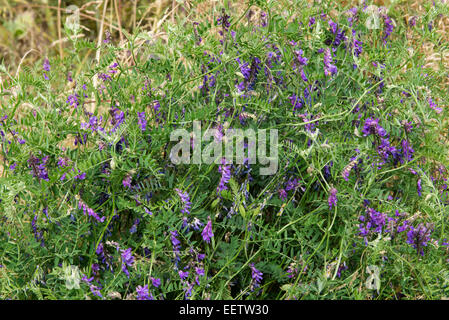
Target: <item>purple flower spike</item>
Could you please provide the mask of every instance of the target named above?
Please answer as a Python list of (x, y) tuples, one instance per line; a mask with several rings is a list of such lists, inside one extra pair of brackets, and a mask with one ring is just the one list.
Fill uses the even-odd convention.
[(190, 198), (187, 192), (183, 192), (179, 189), (177, 187), (175, 190), (178, 194), (179, 198), (180, 197), (183, 204), (183, 208), (181, 209), (181, 213), (186, 214), (190, 214), (191, 205)]
[(251, 272), (252, 279), (250, 287), (252, 292), (253, 290), (254, 292), (255, 288), (260, 287), (261, 282), (263, 278), (263, 273), (257, 269), (256, 268), (254, 265), (254, 263), (250, 263), (252, 264), (249, 264), (251, 271)]
[(328, 201), (330, 211), (334, 205), (335, 207), (336, 205), (337, 201), (337, 197), (336, 195), (337, 193), (337, 189), (335, 188), (331, 188), (329, 192), (329, 196)]
[(394, 27), (392, 19), (387, 15), (383, 15), (384, 23), (384, 28), (385, 26), (384, 32), (385, 34), (383, 40), (384, 38), (384, 42), (386, 42), (387, 38), (392, 34)]
[[(45, 58), (44, 62), (43, 63), (43, 70), (49, 72), (50, 70), (50, 66), (48, 58)], [(48, 77), (46, 72), (43, 73), (45, 80), (49, 80), (49, 77)]]
[(99, 217), (97, 213), (93, 212), (95, 211), (86, 205), (88, 204), (85, 203), (80, 199), (78, 203), (78, 207), (81, 211), (82, 209), (84, 214), (86, 214), (86, 213), (90, 216), (94, 217), (94, 219), (101, 223), (102, 223), (105, 221), (106, 217), (104, 216), (101, 218)]
[(227, 187), (226, 185), (229, 181), (231, 177), (230, 170), (230, 166), (226, 164), (226, 159), (224, 158), (222, 158), (221, 164), (219, 167), (219, 171), (222, 175), (218, 186), (217, 189), (217, 193), (219, 193), (219, 195), (222, 191), (227, 189)]
[(157, 288), (161, 285), (161, 280), (158, 278), (153, 278), (151, 279), (152, 281), (152, 285)]
[(337, 68), (336, 66), (332, 64), (332, 57), (331, 52), (329, 48), (326, 48), (324, 52), (324, 71), (326, 76), (330, 76), (333, 75), (337, 73)]
[(190, 272), (186, 271), (179, 270), (179, 272), (178, 273), (182, 281), (183, 280), (184, 280), (188, 277), (189, 273)]
[(366, 136), (373, 134), (373, 135), (377, 135), (381, 137), (383, 137), (387, 134), (384, 128), (379, 125), (379, 119), (375, 119), (369, 118), (365, 121), (365, 123), (362, 130), (363, 135)]
[(138, 113), (138, 124), (143, 132), (144, 130), (145, 132), (147, 123), (145, 116), (145, 112), (142, 112)]
[(122, 270), (129, 278), (129, 273), (127, 269), (127, 266), (131, 267), (133, 265), (134, 261), (135, 258), (132, 255), (132, 250), (133, 249), (129, 248), (125, 250), (122, 250), (121, 256), (122, 260)]
[(153, 296), (149, 293), (148, 285), (143, 286), (143, 287), (139, 285), (137, 288), (136, 286), (137, 300), (154, 300)]
[(279, 198), (284, 201), (286, 201), (287, 197), (287, 193), (285, 189), (281, 188), (283, 189), (279, 189), (278, 192)]
[(428, 223), (425, 227), (421, 222), (415, 229), (412, 225), (407, 233), (407, 243), (412, 245), (413, 248), (417, 250), (417, 253), (423, 256), (424, 252), (423, 247), (427, 246), (427, 245), (430, 240), (430, 235), (433, 230), (433, 225), (429, 224)]
[(210, 242), (210, 240), (214, 235), (212, 231), (212, 223), (209, 215), (208, 220), (208, 221), (202, 232), (202, 236), (204, 241), (208, 243)]
[(122, 183), (124, 187), (131, 188), (131, 183), (132, 179), (131, 175), (127, 175), (123, 180)]
[(46, 156), (41, 159), (38, 158), (33, 155), (31, 155), (28, 161), (29, 166), (32, 170), (33, 176), (46, 181), (49, 181), (48, 170), (47, 172), (46, 164), (48, 160), (49, 156)]
[(50, 71), (50, 66), (48, 58), (46, 58), (43, 63), (43, 69), (48, 72)]
[(176, 266), (177, 264), (180, 260), (179, 253), (180, 255), (180, 248), (181, 248), (180, 244), (181, 244), (177, 237), (178, 237), (178, 233), (176, 230), (170, 232), (170, 238), (175, 256), (175, 262)]
[(432, 98), (428, 98), (429, 105), (431, 109), (436, 110), (434, 111), (438, 113), (438, 114), (442, 112), (442, 108), (437, 107), (437, 105), (433, 102)]

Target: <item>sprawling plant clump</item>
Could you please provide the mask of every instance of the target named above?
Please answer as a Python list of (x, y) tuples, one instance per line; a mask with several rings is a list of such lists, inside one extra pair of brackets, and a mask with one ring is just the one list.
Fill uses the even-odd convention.
[[(374, 14), (380, 24), (372, 26), (373, 13), (366, 5), (335, 9), (333, 3), (311, 6), (300, 0), (281, 12), (268, 4), (256, 10), (253, 5), (242, 16), (225, 9), (216, 13), (215, 19), (166, 25), (166, 37), (156, 38), (145, 32), (129, 35), (126, 47), (115, 45), (114, 39), (106, 39), (101, 45), (76, 37), (77, 29), (65, 28), (73, 51), (62, 60), (44, 57), (38, 66), (22, 66), (17, 75), (2, 66), (0, 130), (1, 137), (0, 222), (0, 299), (194, 299), (441, 298), (449, 294), (448, 245), (448, 154), (446, 110), (448, 103), (444, 72), (423, 67), (425, 58), (407, 36), (419, 36), (442, 46), (431, 26), (447, 8), (437, 0), (426, 15), (405, 23), (393, 8), (381, 8)], [(214, 127), (224, 134), (227, 129), (278, 129), (278, 168), (275, 174), (261, 175), (264, 164), (238, 163), (224, 157), (212, 164), (174, 163), (170, 135), (176, 128), (194, 132), (193, 120), (199, 120), (203, 130)], [(83, 58), (90, 49), (101, 52), (99, 62)], [(192, 137), (191, 149), (207, 146), (207, 140), (198, 145)]]

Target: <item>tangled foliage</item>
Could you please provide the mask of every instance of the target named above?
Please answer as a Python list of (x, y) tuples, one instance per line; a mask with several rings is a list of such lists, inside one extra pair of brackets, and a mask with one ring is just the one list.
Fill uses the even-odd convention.
[[(366, 5), (335, 10), (333, 1), (312, 7), (305, 1), (295, 2), (281, 13), (258, 1), (263, 11), (250, 19), (222, 10), (212, 25), (207, 20), (166, 26), (167, 39), (156, 39), (144, 32), (128, 35), (127, 48), (117, 47), (113, 38), (97, 44), (76, 37), (76, 30), (66, 29), (73, 51), (62, 60), (44, 58), (40, 64), (31, 67), (23, 66), (16, 77), (2, 66), (1, 151), (4, 167), (0, 183), (0, 297), (6, 299), (196, 299), (440, 298), (448, 295), (447, 203), (448, 152), (446, 112), (447, 98), (443, 72), (423, 68), (425, 57), (408, 45), (406, 34), (418, 34), (439, 45), (438, 38), (428, 25), (441, 14), (447, 14), (447, 7), (437, 1), (428, 14), (405, 25), (393, 9), (378, 8), (379, 28), (371, 29)], [(202, 128), (278, 129), (279, 136), (279, 165), (275, 175), (260, 175), (261, 164), (219, 161), (211, 164), (173, 164), (170, 151), (176, 143), (170, 140), (172, 130), (183, 128), (192, 133), (194, 120), (201, 121)], [(100, 61), (83, 60), (85, 53), (91, 50), (101, 50)]]

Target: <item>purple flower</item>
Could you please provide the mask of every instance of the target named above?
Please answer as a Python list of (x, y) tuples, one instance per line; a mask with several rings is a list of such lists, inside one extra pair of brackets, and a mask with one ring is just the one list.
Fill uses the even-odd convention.
[(308, 79), (303, 69), (301, 69), (300, 73), (301, 77), (304, 82), (308, 82)]
[(100, 125), (102, 121), (102, 117), (98, 118), (95, 116), (91, 116), (88, 123), (81, 123), (80, 128), (83, 129), (89, 129), (93, 132), (95, 132), (99, 130), (102, 132), (104, 131), (104, 128), (100, 127)]
[(83, 275), (82, 280), (83, 281), (89, 286), (90, 290), (94, 296), (98, 296), (98, 297), (102, 298), (102, 296), (101, 291), (100, 293), (101, 288), (90, 283), (93, 281), (94, 277), (92, 277), (88, 279), (86, 275)]
[(204, 269), (199, 267), (195, 267), (195, 271), (198, 276), (203, 276), (205, 275), (205, 271)]
[(74, 177), (75, 180), (84, 180), (86, 177), (86, 173), (81, 173), (78, 169), (78, 172), (79, 174), (75, 176)]
[(43, 69), (48, 72), (50, 71), (50, 66), (48, 58), (45, 58), (43, 64)]
[(331, 20), (329, 20), (328, 23), (331, 29), (331, 32), (335, 34), (337, 31), (338, 27), (337, 23), (336, 23)]
[(88, 204), (84, 203), (81, 199), (79, 199), (78, 203), (78, 207), (81, 211), (82, 209), (84, 214), (86, 214), (86, 213), (90, 216), (94, 217), (95, 220), (102, 223), (105, 221), (106, 217), (104, 216), (101, 218), (99, 217), (97, 213), (93, 212), (95, 211), (86, 205)]
[(79, 99), (79, 95), (75, 92), (73, 95), (69, 95), (66, 101), (66, 103), (70, 104), (72, 107), (76, 108), (78, 107), (80, 103)]
[(404, 140), (401, 141), (402, 151), (402, 156), (401, 163), (403, 163), (403, 159), (405, 159), (405, 161), (411, 161), (413, 158), (414, 149), (411, 146), (409, 141), (404, 139)]
[(250, 263), (252, 264), (249, 264), (251, 271), (251, 276), (252, 278), (251, 284), (250, 286), (252, 292), (253, 290), (254, 292), (255, 288), (259, 287), (263, 278), (263, 273), (257, 269), (256, 268), (254, 265), (254, 263)]
[(145, 112), (141, 112), (139, 113), (138, 111), (138, 124), (143, 132), (144, 130), (145, 132), (146, 128), (147, 122), (145, 118)]
[(40, 242), (41, 247), (44, 247), (45, 243), (44, 242), (43, 233), (42, 231), (38, 231), (36, 224), (37, 219), (37, 215), (35, 215), (31, 223), (31, 224), (36, 241), (40, 241), (41, 243)]
[(96, 254), (102, 256), (104, 253), (104, 246), (102, 242), (100, 242), (96, 250)]
[(335, 188), (331, 188), (329, 192), (328, 202), (330, 211), (334, 205), (335, 206), (336, 206), (337, 200), (337, 195), (336, 197), (337, 191), (337, 189)]
[(212, 231), (212, 223), (209, 215), (208, 220), (208, 221), (202, 232), (202, 236), (204, 241), (208, 243), (209, 243), (211, 239), (214, 235)]
[(46, 167), (46, 163), (47, 163), (49, 157), (47, 156), (46, 156), (41, 159), (38, 158), (33, 155), (31, 155), (28, 161), (29, 166), (32, 170), (33, 176), (46, 181), (49, 181), (48, 172)]
[(294, 94), (288, 98), (293, 107), (294, 112), (297, 111), (298, 111), (302, 108), (304, 104), (304, 100), (299, 98), (299, 97)]
[(108, 72), (112, 74), (118, 73), (116, 72), (118, 71), (114, 69), (118, 67), (118, 63), (116, 62), (114, 63), (113, 64), (109, 66), (109, 68)]
[(386, 132), (384, 128), (379, 125), (379, 119), (375, 119), (369, 118), (365, 121), (365, 123), (362, 130), (363, 135), (366, 136), (373, 134), (383, 137), (386, 136)]
[[(306, 126), (304, 126), (306, 130), (307, 131), (312, 133), (315, 132), (315, 127), (317, 126), (318, 122), (311, 122), (310, 121), (314, 120), (315, 117), (312, 115), (309, 116), (307, 113), (302, 113), (304, 114), (297, 114), (297, 116), (301, 118), (304, 121), (302, 122), (310, 122), (308, 123), (304, 125)], [(309, 141), (310, 143), (310, 140)]]
[(296, 189), (299, 185), (299, 179), (295, 178), (294, 179), (290, 179), (286, 182), (285, 186), (285, 190), (288, 191)]
[(436, 111), (438, 114), (442, 112), (442, 108), (437, 107), (437, 105), (433, 102), (432, 98), (429, 97), (428, 100), (430, 108)]
[(354, 55), (358, 57), (362, 52), (363, 50), (362, 46), (362, 42), (358, 40), (357, 41), (356, 32), (353, 28), (352, 32), (353, 36), (353, 43), (352, 41)]
[(394, 27), (393, 23), (391, 19), (388, 15), (384, 14), (383, 16), (384, 22), (384, 32), (385, 34), (383, 38), (384, 40), (385, 43), (387, 39), (392, 33), (394, 28)]
[(350, 15), (350, 17), (348, 17), (348, 22), (350, 22), (350, 26), (352, 26), (352, 23), (357, 14), (358, 10), (358, 8), (356, 7), (352, 7), (352, 8), (348, 10), (348, 12)]
[(286, 201), (287, 197), (287, 193), (285, 189), (282, 188), (278, 190), (278, 194), (280, 199), (284, 201)]
[(112, 79), (111, 76), (105, 73), (98, 73), (98, 78), (102, 80), (104, 81), (102, 82), (104, 82), (108, 81)]
[(197, 22), (193, 22), (194, 33), (196, 40), (196, 42), (195, 42), (198, 47), (201, 43), (202, 39), (198, 32), (198, 28), (196, 27), (200, 24)]
[(139, 217), (138, 219), (137, 217), (134, 221), (134, 222), (129, 231), (132, 234), (136, 232), (137, 232), (137, 226), (139, 225), (140, 221)]
[(159, 101), (158, 100), (154, 100), (156, 101), (153, 101), (153, 108), (156, 114), (156, 122), (159, 122), (161, 117), (162, 117), (162, 115), (160, 111), (161, 106)]
[(419, 196), (422, 196), (422, 191), (421, 178), (419, 178), (417, 182), (417, 191)]
[(184, 280), (188, 277), (189, 273), (190, 272), (186, 271), (179, 270), (178, 273), (182, 281), (183, 280)]
[(191, 225), (192, 226), (194, 230), (198, 230), (204, 225), (199, 219), (195, 217), (192, 222)]
[(290, 264), (287, 270), (287, 277), (291, 279), (292, 278), (296, 276), (298, 272), (298, 268), (296, 267), (296, 263), (291, 263), (293, 264)]
[(239, 58), (236, 58), (236, 60), (239, 64), (240, 70), (242, 74), (244, 77), (244, 81), (235, 86), (241, 91), (245, 91), (246, 89), (251, 90), (254, 88), (255, 83), (257, 79), (257, 75), (260, 69), (261, 60), (257, 57), (253, 57), (252, 60), (251, 65), (250, 67), (248, 62), (242, 63)]
[(370, 234), (375, 233), (382, 233), (383, 228), (386, 224), (387, 216), (385, 213), (378, 212), (371, 208), (367, 207), (366, 211), (366, 215), (362, 215), (358, 218), (361, 222), (359, 225), (359, 235), (363, 236), (365, 240), (365, 244), (367, 244), (367, 238)]
[(75, 144), (76, 145), (80, 144), (81, 145), (86, 143), (87, 141), (87, 133), (86, 133), (82, 136), (81, 137), (78, 133), (75, 137), (74, 145)]
[(296, 58), (296, 62), (295, 65), (298, 66), (304, 66), (308, 64), (308, 59), (303, 56), (304, 53), (303, 50), (299, 49), (300, 50), (295, 50), (294, 53)]
[(263, 12), (260, 13), (261, 27), (266, 27), (268, 23), (268, 20), (266, 12), (261, 11)]
[(69, 158), (63, 157), (65, 158), (59, 157), (57, 163), (58, 167), (63, 168), (68, 166), (71, 160)]
[(315, 17), (310, 17), (308, 26), (310, 27), (314, 25), (316, 21)]
[(180, 241), (176, 238), (178, 237), (178, 233), (176, 230), (170, 232), (170, 239), (172, 243), (173, 251), (175, 255), (175, 262), (176, 266), (177, 264), (180, 260), (179, 253), (180, 255)]
[(127, 266), (131, 267), (133, 265), (134, 261), (135, 258), (132, 255), (132, 250), (133, 249), (129, 248), (125, 250), (120, 250), (122, 251), (121, 255), (122, 261), (122, 270), (129, 278), (129, 273), (127, 269)]
[(110, 113), (112, 116), (111, 121), (111, 125), (112, 123), (113, 127), (111, 130), (111, 132), (115, 132), (125, 120), (125, 116), (124, 112), (117, 108), (112, 107), (110, 111)]
[(343, 29), (339, 29), (337, 24), (331, 20), (329, 20), (328, 23), (331, 28), (331, 32), (333, 33), (335, 37), (333, 42), (332, 44), (335, 48), (339, 46), (342, 41), (346, 40), (345, 32)]
[(102, 41), (106, 44), (110, 43), (111, 41), (111, 34), (108, 29), (107, 31), (106, 29), (105, 34), (105, 39)]
[(207, 255), (203, 254), (200, 254), (200, 253), (197, 255), (198, 261), (202, 261), (205, 257)]
[(186, 214), (190, 214), (191, 205), (190, 198), (187, 192), (183, 192), (179, 189), (177, 187), (175, 190), (178, 194), (179, 198), (180, 197), (183, 204), (183, 208), (181, 209), (181, 213)]
[(412, 225), (407, 233), (407, 243), (412, 245), (412, 247), (416, 249), (418, 254), (422, 255), (423, 257), (424, 253), (423, 247), (427, 246), (427, 245), (430, 240), (430, 235), (433, 230), (433, 225), (429, 224), (428, 223), (425, 227), (421, 222), (416, 229)]
[(223, 44), (226, 37), (226, 35), (229, 30), (230, 25), (231, 25), (229, 21), (230, 16), (225, 13), (225, 9), (223, 7), (222, 11), (222, 15), (217, 19), (217, 25), (221, 25), (222, 27), (219, 31), (219, 33), (222, 39), (220, 39), (220, 43)]
[(329, 76), (337, 73), (337, 68), (336, 66), (332, 64), (332, 59), (331, 52), (329, 48), (326, 48), (324, 52), (324, 71), (326, 76)]
[(131, 188), (131, 183), (132, 179), (131, 175), (126, 175), (122, 182), (122, 183), (124, 187)]
[(341, 263), (340, 266), (338, 268), (337, 273), (337, 277), (340, 278), (341, 276), (341, 272), (348, 269), (348, 267), (344, 261), (342, 265)]
[(143, 287), (139, 285), (137, 288), (136, 286), (137, 300), (155, 300), (149, 292), (148, 285), (146, 285)]
[(217, 20), (217, 25), (221, 25), (225, 31), (228, 31), (230, 26), (230, 24), (229, 20), (230, 16), (225, 13), (224, 9), (222, 10), (222, 14)]
[(398, 153), (397, 149), (393, 146), (391, 146), (389, 140), (387, 139), (381, 139), (381, 144), (377, 147), (377, 151), (378, 153), (384, 161), (387, 161), (390, 155), (394, 158), (397, 158)]
[(95, 263), (93, 263), (92, 266), (92, 273), (93, 271), (94, 275), (98, 275), (98, 270), (99, 272), (100, 268), (99, 264)]
[(404, 121), (403, 124), (404, 128), (408, 134), (409, 133), (412, 131), (413, 127), (411, 120), (410, 122), (408, 122)]
[[(50, 66), (48, 58), (45, 58), (44, 62), (43, 63), (43, 70), (49, 72), (50, 70)], [(49, 80), (49, 78), (46, 73), (46, 72), (43, 73), (45, 80)]]
[(224, 190), (226, 190), (228, 189), (226, 185), (229, 181), (231, 177), (230, 168), (230, 166), (226, 164), (226, 159), (224, 158), (222, 158), (221, 163), (218, 170), (221, 175), (222, 175), (217, 188), (217, 193), (221, 194), (220, 193)]
[(191, 230), (189, 229), (192, 228), (195, 230), (200, 230), (200, 228), (204, 225), (198, 218), (194, 217), (192, 221), (190, 223), (189, 220), (185, 215), (182, 219), (183, 221), (182, 229), (187, 228), (187, 230)]
[(152, 285), (157, 288), (161, 285), (161, 280), (158, 278), (151, 278), (152, 281)]

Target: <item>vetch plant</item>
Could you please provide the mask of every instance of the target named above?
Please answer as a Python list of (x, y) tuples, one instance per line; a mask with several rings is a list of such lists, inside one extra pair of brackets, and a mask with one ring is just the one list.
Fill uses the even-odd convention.
[(63, 60), (46, 53), (36, 65), (22, 64), (17, 74), (4, 65), (0, 69), (0, 299), (155, 299), (440, 299), (449, 293), (441, 274), (447, 274), (448, 250), (448, 141), (446, 69), (429, 68), (420, 41), (433, 43), (435, 50), (445, 50), (442, 35), (437, 31), (440, 15), (447, 14), (447, 7), (437, 0), (427, 15), (406, 24), (400, 3), (368, 11), (371, 1), (352, 7), (325, 0), (311, 5), (308, 1), (296, 0), (283, 8), (275, 1), (250, 1), (242, 10), (217, 5), (211, 15), (179, 17), (177, 24), (165, 20), (158, 33), (123, 32), (124, 41), (120, 42), (107, 32), (99, 42), (76, 36), (83, 28), (65, 28), (67, 42)]

